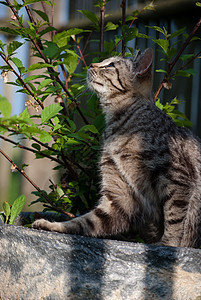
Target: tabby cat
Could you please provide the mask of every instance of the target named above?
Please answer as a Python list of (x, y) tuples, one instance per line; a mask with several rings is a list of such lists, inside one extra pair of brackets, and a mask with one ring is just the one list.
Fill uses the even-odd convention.
[(115, 57), (107, 59), (100, 63), (93, 63), (88, 70), (88, 87), (97, 93), (100, 98), (100, 102), (106, 118), (106, 128), (103, 138), (102, 156), (100, 161), (101, 183), (101, 196), (98, 204), (91, 212), (67, 222), (54, 223), (41, 219), (34, 222), (34, 228), (73, 234), (98, 237), (103, 237), (125, 232), (138, 233), (147, 243), (158, 243), (163, 245), (196, 247), (200, 244), (201, 229), (201, 148), (199, 142), (188, 129), (177, 127), (171, 118), (156, 107), (152, 95), (152, 69), (153, 53), (151, 49), (147, 49), (143, 54), (138, 54), (134, 60)]

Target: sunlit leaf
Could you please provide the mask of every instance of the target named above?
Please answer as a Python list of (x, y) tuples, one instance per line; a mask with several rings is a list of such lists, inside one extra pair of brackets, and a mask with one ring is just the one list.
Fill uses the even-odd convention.
[(8, 202), (6, 201), (4, 201), (2, 205), (3, 211), (5, 215), (6, 218), (6, 222), (5, 223), (9, 222), (8, 221), (8, 219), (10, 215), (10, 206)]
[(42, 123), (45, 123), (46, 122), (53, 117), (60, 111), (63, 109), (59, 104), (55, 103), (56, 104), (51, 104), (43, 109), (42, 113), (41, 114)]
[(10, 55), (13, 54), (15, 50), (16, 50), (23, 45), (23, 43), (16, 41), (11, 42), (7, 47), (7, 51), (9, 56)]
[(11, 103), (4, 97), (0, 95), (0, 111), (4, 117), (9, 117), (11, 113), (12, 107), (11, 108)]
[(23, 195), (22, 195), (18, 197), (14, 202), (11, 208), (10, 215), (9, 225), (10, 224), (14, 224), (14, 222), (19, 213), (21, 212), (23, 207), (24, 207), (26, 201), (26, 197)]
[(70, 50), (66, 50), (66, 54), (64, 60), (63, 60), (66, 67), (69, 73), (72, 74), (75, 70), (77, 66), (77, 61), (78, 57), (76, 53), (74, 51)]
[(169, 46), (169, 40), (163, 39), (156, 39), (154, 40), (153, 41), (153, 42), (160, 46), (164, 51), (166, 54)]
[(43, 63), (37, 63), (33, 64), (28, 68), (26, 72), (28, 72), (44, 68), (52, 67), (52, 65), (51, 64)]
[(99, 21), (99, 19), (96, 14), (88, 10), (77, 10), (84, 15), (86, 17), (92, 22), (94, 23), (98, 23)]
[(40, 10), (37, 10), (32, 8), (32, 10), (36, 12), (43, 20), (49, 23), (49, 19), (46, 13)]

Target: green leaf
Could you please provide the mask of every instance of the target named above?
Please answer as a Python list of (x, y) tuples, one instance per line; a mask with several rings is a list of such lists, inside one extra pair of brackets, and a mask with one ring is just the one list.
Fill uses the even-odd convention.
[(85, 32), (89, 32), (89, 30), (86, 30), (77, 28), (74, 28), (70, 29), (66, 31), (64, 31), (60, 33), (55, 34), (53, 38), (53, 42), (57, 44), (57, 46), (61, 48), (62, 47), (66, 47), (69, 41), (71, 36), (74, 36), (81, 33)]
[(138, 29), (137, 27), (131, 28), (130, 29), (128, 25), (123, 25), (122, 28), (123, 36), (125, 40), (125, 41), (129, 41), (137, 37), (138, 35)]
[(41, 90), (43, 88), (47, 86), (51, 83), (54, 82), (52, 79), (48, 78), (46, 79), (43, 80), (43, 82), (42, 80), (38, 86), (37, 90)]
[(66, 35), (70, 37), (84, 32), (89, 32), (89, 30), (86, 30), (78, 28), (72, 28), (66, 31)]
[(81, 132), (84, 131), (89, 131), (96, 134), (97, 132), (98, 134), (98, 132), (97, 128), (93, 125), (87, 125), (83, 126), (79, 131)]
[(30, 76), (29, 76), (25, 78), (24, 77), (24, 82), (27, 83), (30, 81), (40, 78), (43, 78), (44, 80), (44, 75), (32, 75)]
[(190, 68), (191, 69), (186, 69), (185, 71), (193, 76), (196, 75), (196, 71), (194, 69)]
[(33, 64), (28, 68), (26, 72), (28, 73), (28, 72), (39, 69), (51, 67), (53, 66), (51, 64), (43, 63), (36, 63), (34, 64)]
[(168, 48), (167, 55), (170, 62), (172, 58), (177, 52), (177, 49), (173, 47), (172, 46), (169, 50)]
[(52, 26), (50, 26), (46, 27), (43, 31), (42, 29), (39, 33), (38, 31), (38, 36), (41, 37), (45, 34), (50, 32), (53, 31), (57, 31), (57, 29), (56, 28)]
[(160, 99), (158, 99), (155, 103), (156, 106), (161, 110), (163, 110), (163, 105), (160, 101)]
[(64, 60), (63, 60), (68, 72), (70, 73), (68, 74), (72, 74), (75, 70), (77, 66), (77, 58), (78, 58), (76, 53), (71, 50), (65, 50), (66, 54)]
[(110, 42), (104, 41), (104, 47), (106, 51), (110, 53), (111, 51), (112, 53), (113, 49), (115, 49), (115, 44), (113, 40), (110, 40)]
[(5, 224), (6, 223), (8, 222), (8, 219), (10, 215), (10, 206), (8, 202), (6, 201), (4, 201), (2, 205), (4, 214), (5, 214), (6, 218)]
[(12, 61), (17, 67), (20, 72), (20, 74), (24, 73), (25, 71), (25, 69), (22, 62), (19, 58), (15, 57), (14, 57), (11, 59)]
[(53, 132), (56, 131), (62, 127), (60, 124), (60, 121), (58, 117), (57, 116), (53, 118), (53, 121), (55, 125), (53, 129)]
[(4, 32), (8, 34), (8, 33), (14, 35), (18, 35), (19, 31), (16, 29), (11, 28), (7, 27), (0, 27), (0, 31)]
[(25, 0), (24, 5), (24, 6), (30, 4), (38, 2), (41, 2), (41, 0)]
[(16, 218), (21, 211), (25, 204), (26, 198), (24, 195), (22, 195), (18, 197), (14, 202), (11, 208), (10, 217), (9, 224), (14, 224), (14, 222)]
[(186, 27), (182, 28), (174, 32), (170, 35), (169, 39), (173, 39), (171, 38), (176, 37), (182, 34), (183, 34), (183, 33), (185, 29), (185, 28)]
[(23, 63), (22, 62), (19, 58), (15, 57), (14, 57), (11, 59), (15, 65), (19, 68), (22, 68), (23, 67)]
[(165, 34), (164, 30), (160, 27), (156, 26), (145, 26), (151, 29), (153, 29), (163, 34), (164, 36)]
[(132, 47), (128, 47), (127, 45), (128, 50), (130, 51), (132, 56), (134, 57), (134, 49)]
[(73, 120), (72, 120), (68, 118), (67, 120), (71, 128), (72, 132), (75, 132), (76, 128), (76, 125)]
[(44, 131), (40, 134), (39, 140), (43, 143), (47, 143), (51, 141), (52, 139), (52, 137), (48, 132)]
[(59, 51), (59, 48), (56, 43), (47, 41), (43, 44), (47, 46), (47, 47), (44, 48), (44, 53), (48, 58), (53, 59)]
[(28, 124), (33, 124), (33, 122), (31, 118), (27, 107), (23, 110), (23, 112), (19, 114), (18, 119), (22, 121), (23, 121)]
[(162, 69), (158, 69), (154, 71), (159, 72), (160, 72), (168, 74), (167, 73), (167, 71)]
[(91, 21), (91, 22), (95, 23), (99, 23), (99, 19), (96, 14), (88, 10), (77, 10), (81, 13)]
[(16, 41), (14, 41), (10, 43), (7, 47), (7, 51), (9, 56), (13, 54), (15, 50), (17, 50), (21, 45), (22, 47), (23, 43)]
[(49, 23), (49, 19), (47, 15), (47, 14), (40, 10), (37, 10), (32, 8), (32, 10), (36, 12), (43, 20)]
[[(36, 3), (37, 2), (41, 2), (41, 0), (25, 0), (24, 4), (22, 5), (24, 6), (30, 4)], [(51, 6), (53, 5), (52, 2), (52, 1), (44, 0), (42, 1)]]
[(4, 5), (8, 7), (9, 7), (9, 4), (3, 1), (0, 1), (0, 4)]
[(106, 24), (104, 29), (106, 30), (104, 31), (116, 30), (118, 27), (118, 25), (111, 22), (107, 22), (107, 24)]
[(63, 32), (55, 34), (53, 38), (53, 42), (56, 43), (57, 46), (60, 47), (66, 47), (70, 39), (70, 37), (67, 33), (67, 31), (63, 31)]
[(41, 146), (38, 144), (37, 143), (33, 143), (31, 146), (37, 150), (40, 151), (41, 150)]
[(163, 49), (166, 54), (169, 46), (169, 41), (165, 39), (156, 39), (151, 41), (153, 41), (153, 42), (157, 44)]
[(191, 76), (191, 73), (188, 72), (183, 70), (178, 70), (175, 75), (176, 76), (189, 77)]
[(201, 3), (200, 2), (196, 2), (196, 6), (201, 7)]
[(6, 98), (0, 95), (0, 112), (2, 113), (4, 117), (8, 118), (10, 116), (11, 112), (12, 109), (11, 104)]
[(188, 60), (194, 57), (194, 54), (184, 54), (180, 56), (180, 58), (183, 62), (183, 63)]
[(59, 104), (55, 103), (56, 104), (51, 104), (43, 109), (42, 113), (41, 114), (42, 123), (45, 123), (46, 122), (53, 117), (60, 111), (63, 109)]

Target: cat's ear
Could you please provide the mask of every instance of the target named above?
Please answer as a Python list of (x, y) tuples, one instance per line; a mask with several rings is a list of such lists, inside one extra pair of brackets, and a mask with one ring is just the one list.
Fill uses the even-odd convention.
[(153, 50), (150, 48), (149, 48), (145, 50), (144, 53), (139, 56), (138, 61), (138, 69), (136, 75), (136, 76), (140, 77), (144, 77), (145, 76), (150, 72), (151, 72), (152, 68), (153, 58)]

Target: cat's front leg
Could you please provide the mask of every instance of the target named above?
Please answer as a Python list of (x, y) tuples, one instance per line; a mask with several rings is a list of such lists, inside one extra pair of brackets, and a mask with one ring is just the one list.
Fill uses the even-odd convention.
[(99, 203), (91, 212), (67, 222), (56, 222), (52, 223), (42, 219), (38, 220), (33, 223), (33, 228), (59, 232), (64, 233), (83, 235), (88, 236), (101, 237), (123, 232), (128, 230), (133, 220), (134, 203), (132, 190), (117, 169), (115, 164), (109, 156), (103, 155), (101, 162), (102, 182), (102, 196), (100, 199)]
[[(85, 216), (76, 218), (70, 221), (64, 222), (51, 222), (47, 220), (43, 219), (36, 220), (32, 225), (33, 228), (36, 229), (40, 229), (49, 231), (53, 231), (63, 233), (75, 234), (86, 235), (93, 235), (92, 230), (91, 231), (89, 230), (90, 224), (90, 215), (89, 217), (87, 213)], [(91, 227), (93, 226), (91, 222)]]
[(34, 222), (32, 225), (33, 228), (36, 229), (40, 229), (50, 231), (64, 232), (65, 228), (64, 230), (64, 225), (63, 223), (55, 222), (51, 222), (47, 220), (43, 219), (39, 219), (35, 221)]

